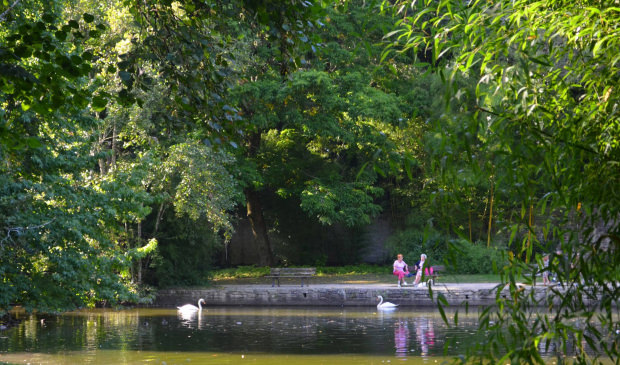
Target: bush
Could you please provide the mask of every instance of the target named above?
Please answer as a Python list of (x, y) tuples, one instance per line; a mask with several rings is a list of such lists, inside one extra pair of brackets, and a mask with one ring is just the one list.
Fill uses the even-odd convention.
[(405, 262), (412, 266), (418, 261), (422, 253), (427, 255), (428, 263), (432, 265), (438, 265), (443, 263), (446, 255), (448, 239), (443, 236), (439, 233), (431, 229), (426, 229), (424, 232), (416, 229), (407, 229), (396, 233), (389, 238), (386, 245), (392, 256), (395, 260), (397, 254), (403, 254)]
[(445, 264), (448, 272), (456, 274), (492, 274), (494, 260), (500, 268), (505, 262), (504, 255), (505, 249), (493, 247), (487, 248), (485, 244), (479, 243), (472, 243), (463, 239), (453, 240), (432, 229), (421, 230), (409, 229), (398, 232), (390, 237), (386, 245), (394, 259), (398, 253), (402, 253), (406, 262), (411, 265), (418, 261), (421, 254), (427, 254), (429, 265), (440, 265)]
[(209, 282), (213, 265), (213, 257), (217, 257), (223, 247), (222, 240), (214, 234), (210, 225), (197, 223), (191, 219), (170, 214), (164, 218), (162, 226), (168, 229), (160, 234), (157, 252), (153, 257), (149, 269), (145, 274), (144, 280), (146, 284), (161, 288), (179, 286), (201, 286)]
[(449, 264), (448, 267), (451, 272), (458, 274), (489, 274), (493, 273), (493, 262), (497, 263), (497, 267), (502, 267), (505, 263), (504, 249), (493, 247), (486, 247), (486, 245), (481, 243), (472, 243), (466, 240), (461, 239), (459, 240), (454, 240), (450, 242), (450, 251), (446, 258)]

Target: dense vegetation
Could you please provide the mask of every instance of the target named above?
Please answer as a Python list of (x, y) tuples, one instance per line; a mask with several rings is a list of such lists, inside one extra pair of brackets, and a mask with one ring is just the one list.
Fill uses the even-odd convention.
[[(440, 73), (450, 87), (446, 88), (447, 114), (438, 123), (444, 132), (435, 145), (441, 147), (433, 151), (437, 179), (444, 189), (439, 199), (447, 205), (469, 208), (473, 193), (483, 180), (489, 183), (494, 214), (512, 225), (512, 236), (518, 234), (524, 226), (526, 232), (509, 253), (509, 264), (500, 269), (511, 294), (481, 316), (480, 331), (491, 334), (490, 342), (471, 349), (470, 357), (479, 362), (542, 362), (538, 347), (559, 344), (558, 361), (564, 362), (562, 355), (570, 346), (577, 349), (579, 363), (598, 362), (598, 354), (618, 362), (619, 329), (615, 316), (620, 280), (616, 267), (620, 257), (619, 231), (620, 203), (617, 187), (620, 182), (619, 116), (618, 112), (620, 44), (619, 30), (620, 10), (614, 1), (585, 1), (529, 0), (486, 2), (441, 0), (390, 3), (388, 7), (399, 18), (384, 57), (389, 58), (397, 52), (414, 52), (430, 71)], [(522, 262), (542, 262), (539, 249), (551, 253), (551, 269), (559, 278), (561, 286), (539, 302), (515, 283), (518, 273), (528, 270)], [(532, 304), (545, 305), (550, 311), (531, 313)], [(598, 349), (595, 357), (586, 354), (585, 345)]]
[[(620, 123), (618, 116), (619, 11), (614, 2), (512, 1), (384, 1), (230, 1), (16, 0), (0, 2), (0, 299), (1, 312), (15, 305), (51, 312), (89, 306), (148, 300), (153, 287), (203, 284), (213, 267), (228, 265), (228, 245), (237, 227), (247, 219), (258, 256), (254, 265), (343, 265), (359, 263), (374, 219), (385, 218), (393, 229), (385, 247), (413, 258), (422, 252), (462, 273), (499, 271), (512, 293), (510, 300), (498, 299), (497, 309), (483, 313), (481, 330), (495, 334), (483, 352), (472, 348), (472, 354), (495, 361), (506, 353), (511, 362), (540, 361), (536, 347), (542, 342), (559, 341), (565, 346), (606, 338), (599, 352), (617, 359), (619, 329), (613, 320), (612, 302), (619, 297)], [(559, 250), (552, 264), (567, 292), (554, 291), (548, 300), (560, 297), (560, 308), (548, 314), (528, 314), (534, 298), (519, 289), (514, 278), (534, 274), (526, 263), (540, 262), (542, 253)], [(582, 327), (565, 324), (572, 317), (585, 319)], [(594, 309), (581, 298), (601, 298)], [(603, 332), (592, 325), (596, 315)], [(578, 361), (591, 361), (581, 352)]]

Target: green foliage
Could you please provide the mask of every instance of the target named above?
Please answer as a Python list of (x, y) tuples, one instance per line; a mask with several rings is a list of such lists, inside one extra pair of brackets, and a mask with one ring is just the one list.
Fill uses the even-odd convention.
[(373, 203), (373, 196), (377, 196), (383, 190), (359, 183), (340, 184), (336, 186), (323, 185), (318, 181), (312, 181), (307, 183), (308, 187), (302, 192), (301, 199), (301, 206), (308, 214), (318, 217), (319, 221), (324, 224), (332, 224), (337, 222), (341, 222), (348, 226), (352, 226), (370, 223), (372, 217), (377, 215), (380, 211), (380, 207)]
[[(617, 4), (610, 2), (571, 2), (551, 0), (498, 1), (491, 6), (485, 1), (434, 1), (385, 3), (386, 9), (393, 9), (399, 19), (384, 58), (388, 58), (394, 49), (430, 56), (423, 66), (439, 74), (446, 83), (445, 115), (436, 132), (436, 162), (433, 167), (437, 177), (439, 202), (452, 212), (456, 203), (469, 211), (475, 186), (486, 180), (490, 183), (489, 204), (495, 198), (502, 203), (488, 222), (498, 222), (512, 233), (511, 239), (522, 236), (521, 244), (513, 241), (515, 252), (509, 252), (509, 264), (501, 268), (502, 280), (511, 294), (505, 298), (498, 296), (496, 307), (485, 310), (480, 317), (480, 331), (490, 334), (488, 343), (472, 349), (466, 362), (544, 363), (539, 353), (539, 345), (556, 341), (558, 359), (562, 359), (571, 348), (576, 354), (577, 363), (595, 363), (603, 356), (616, 363), (619, 357), (617, 341), (606, 336), (617, 331), (612, 302), (606, 299), (618, 296), (618, 281), (609, 267), (616, 267), (620, 259), (619, 231), (620, 199), (616, 191), (620, 178), (620, 151), (617, 107), (620, 94), (618, 87), (620, 41)], [(552, 265), (551, 270), (559, 276), (561, 290), (551, 290), (543, 300), (516, 285), (516, 280), (527, 268), (521, 260), (530, 261), (546, 240), (559, 240), (567, 262), (577, 266), (583, 282), (563, 266)], [(531, 313), (531, 305), (547, 306), (549, 313)], [(584, 341), (592, 346), (593, 356), (584, 351)], [(584, 298), (600, 298), (589, 304)], [(584, 325), (568, 325), (575, 319)]]
[(446, 256), (446, 260), (449, 264), (450, 271), (456, 274), (492, 274), (497, 272), (496, 268), (501, 268), (507, 264), (505, 257), (505, 249), (494, 247), (487, 247), (485, 242), (472, 243), (466, 240), (455, 240), (449, 243), (450, 250)]
[[(140, 209), (143, 197), (125, 201), (115, 199), (117, 193), (127, 187), (127, 181), (123, 184), (96, 180), (81, 172), (84, 164), (95, 163), (87, 148), (77, 148), (59, 143), (53, 147), (36, 149), (29, 159), (41, 163), (42, 168), (30, 169), (28, 176), (17, 173), (19, 167), (23, 172), (29, 163), (13, 157), (0, 168), (0, 175), (3, 182), (0, 192), (0, 214), (5, 234), (0, 241), (1, 269), (3, 273), (3, 287), (7, 289), (2, 294), (0, 307), (8, 308), (15, 303), (23, 304), (28, 310), (37, 309), (43, 311), (53, 312), (85, 306), (92, 306), (99, 302), (116, 303), (138, 299), (129, 277), (125, 275), (131, 262), (118, 244), (123, 234), (116, 220), (118, 216), (139, 217), (145, 212)], [(51, 141), (42, 138), (46, 145), (51, 146)], [(73, 146), (84, 142), (73, 140)]]
[(491, 274), (495, 273), (494, 267), (504, 267), (504, 250), (493, 247), (489, 248), (479, 243), (471, 243), (466, 240), (455, 240), (429, 228), (423, 231), (411, 228), (404, 230), (398, 231), (389, 238), (386, 245), (390, 251), (391, 256), (396, 257), (397, 253), (403, 254), (405, 261), (412, 265), (419, 260), (421, 254), (426, 254), (429, 265), (443, 265), (447, 263), (446, 267), (449, 273), (458, 274)]
[[(237, 157), (243, 186), (261, 193), (262, 199), (281, 199), (292, 205), (300, 206), (308, 216), (299, 218), (327, 225), (342, 225), (353, 227), (370, 223), (382, 210), (376, 199), (384, 194), (380, 179), (392, 173), (399, 174), (397, 164), (413, 160), (397, 147), (385, 131), (393, 126), (407, 123), (408, 117), (403, 113), (404, 103), (393, 89), (386, 87), (389, 80), (379, 68), (376, 56), (380, 49), (369, 40), (369, 33), (378, 41), (382, 38), (381, 24), (387, 24), (389, 18), (377, 15), (375, 4), (368, 5), (360, 3), (351, 14), (328, 8), (325, 25), (317, 33), (323, 39), (323, 43), (305, 55), (308, 61), (295, 71), (288, 70), (283, 78), (283, 65), (271, 63), (275, 46), (272, 38), (265, 39), (258, 37), (253, 43), (259, 57), (248, 63), (246, 79), (231, 91), (235, 106), (251, 134), (239, 142)], [(314, 250), (307, 249), (308, 235), (304, 236), (297, 232), (289, 232), (292, 239), (274, 237), (274, 247), (288, 245), (288, 252), (279, 251), (282, 260), (292, 259), (294, 248), (298, 247), (306, 264), (311, 256), (320, 262), (333, 262), (335, 256), (320, 249)], [(264, 212), (275, 231), (283, 231), (278, 212), (273, 210)]]
[[(96, 88), (87, 86), (88, 76), (93, 67), (92, 63), (93, 53), (89, 46), (89, 41), (93, 39), (94, 29), (105, 29), (104, 25), (87, 22), (80, 19), (64, 21), (56, 14), (43, 10), (30, 13), (21, 13), (18, 8), (7, 14), (10, 21), (2, 22), (0, 29), (1, 42), (0, 55), (0, 97), (2, 118), (0, 118), (0, 141), (4, 149), (11, 150), (16, 149), (37, 148), (41, 143), (37, 136), (31, 134), (38, 124), (37, 116), (44, 118), (54, 114), (67, 115), (91, 105), (94, 109), (105, 105), (107, 94), (103, 93), (93, 94)], [(53, 128), (59, 128), (63, 125), (59, 118), (46, 118)]]
[[(0, 307), (4, 311), (17, 304), (42, 311), (60, 311), (78, 307), (138, 301), (143, 278), (152, 274), (148, 267), (160, 253), (165, 259), (170, 247), (166, 236), (175, 230), (163, 226), (167, 204), (174, 203), (175, 211), (192, 217), (209, 231), (222, 231), (227, 237), (232, 233), (229, 211), (237, 197), (236, 185), (225, 168), (233, 161), (224, 151), (213, 151), (195, 140), (205, 140), (206, 128), (200, 128), (205, 113), (188, 114), (187, 102), (193, 107), (205, 104), (205, 93), (221, 90), (203, 80), (197, 83), (201, 72), (212, 75), (225, 67), (222, 60), (193, 67), (218, 53), (213, 48), (190, 61), (192, 84), (169, 83), (163, 78), (176, 72), (187, 76), (179, 65), (157, 64), (160, 48), (145, 58), (145, 45), (158, 40), (144, 38), (131, 17), (139, 14), (141, 4), (110, 0), (102, 4), (88, 0), (64, 2), (34, 0), (0, 5), (0, 114), (0, 230), (0, 270), (3, 280), (0, 291)], [(197, 257), (207, 264), (221, 245), (219, 239), (200, 231), (204, 238)], [(205, 45), (183, 43), (170, 48), (167, 61)], [(190, 33), (174, 33), (177, 38), (208, 30), (213, 24), (192, 30), (183, 24)], [(207, 107), (227, 115), (227, 108), (217, 101)], [(126, 105), (137, 97), (148, 104)], [(187, 94), (198, 97), (197, 101), (182, 99)], [(199, 277), (204, 277), (209, 265), (203, 265)], [(177, 283), (192, 275), (182, 274)], [(188, 20), (187, 14), (178, 14), (183, 21)], [(218, 99), (209, 93), (209, 101)]]
[(171, 146), (167, 157), (161, 166), (161, 170), (154, 177), (153, 185), (165, 192), (168, 186), (172, 185), (171, 200), (178, 215), (186, 215), (191, 219), (195, 221), (203, 217), (212, 224), (215, 231), (223, 230), (226, 237), (230, 239), (233, 229), (229, 213), (241, 195), (236, 188), (236, 183), (226, 169), (234, 160), (223, 151), (214, 151), (200, 142), (188, 142)]
[(95, 113), (102, 112), (111, 96), (102, 89), (95, 65), (96, 52), (93, 48), (105, 27), (87, 12), (71, 19), (51, 2), (39, 7), (29, 2), (15, 3), (1, 15), (8, 20), (0, 22), (0, 114), (0, 218), (0, 270), (2, 277), (0, 307), (3, 312), (18, 304), (29, 310), (54, 312), (102, 303), (114, 305), (126, 301), (138, 301), (137, 289), (128, 274), (133, 254), (128, 255), (124, 248), (126, 236), (120, 223), (139, 219), (148, 213), (143, 204), (149, 204), (149, 197), (142, 193), (133, 194), (139, 185), (133, 173), (117, 175), (117, 180), (95, 174), (93, 168), (101, 156), (92, 150), (91, 139), (100, 124)]
[(159, 287), (186, 286), (204, 286), (210, 281), (214, 258), (221, 254), (224, 246), (221, 238), (214, 234), (212, 226), (208, 224), (198, 224), (193, 220), (185, 216), (166, 215), (162, 224), (166, 226), (165, 234), (160, 234), (157, 252), (149, 262), (149, 270), (145, 276), (145, 283)]

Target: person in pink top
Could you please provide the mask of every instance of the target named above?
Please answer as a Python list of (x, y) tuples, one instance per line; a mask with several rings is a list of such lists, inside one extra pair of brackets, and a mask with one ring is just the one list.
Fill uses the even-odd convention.
[(398, 253), (397, 258), (393, 265), (393, 274), (397, 276), (398, 276), (398, 287), (401, 287), (401, 283), (402, 281), (402, 285), (407, 285), (407, 284), (403, 278), (410, 275), (408, 268), (408, 265), (403, 260), (403, 255)]

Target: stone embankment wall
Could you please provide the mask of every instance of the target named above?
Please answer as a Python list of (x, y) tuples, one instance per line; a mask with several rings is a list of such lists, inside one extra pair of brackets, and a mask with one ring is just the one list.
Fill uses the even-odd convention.
[[(154, 305), (160, 307), (173, 307), (188, 303), (196, 303), (199, 298), (204, 298), (207, 306), (375, 306), (378, 302), (377, 296), (382, 295), (385, 300), (404, 306), (435, 306), (439, 295), (443, 295), (451, 306), (469, 305), (491, 305), (495, 303), (497, 293), (496, 289), (482, 289), (460, 288), (454, 289), (434, 288), (432, 295), (427, 288), (402, 288), (324, 287), (312, 286), (308, 287), (290, 286), (275, 288), (267, 286), (230, 286), (211, 289), (175, 289), (161, 290), (158, 294)], [(531, 288), (525, 290), (535, 290), (536, 298), (543, 299), (549, 293), (543, 288)], [(499, 295), (505, 298), (509, 295), (508, 291), (502, 290)]]

